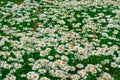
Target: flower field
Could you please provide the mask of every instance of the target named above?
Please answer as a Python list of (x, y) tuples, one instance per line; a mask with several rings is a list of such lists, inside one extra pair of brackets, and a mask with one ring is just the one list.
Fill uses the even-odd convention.
[(0, 80), (120, 80), (120, 0), (2, 0), (0, 3)]

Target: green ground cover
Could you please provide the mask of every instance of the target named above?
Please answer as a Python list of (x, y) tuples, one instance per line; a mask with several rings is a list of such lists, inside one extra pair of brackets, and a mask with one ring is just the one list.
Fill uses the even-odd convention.
[(83, 1), (71, 0), (17, 0), (4, 0), (0, 2), (0, 80), (120, 80), (120, 5), (120, 1), (112, 1), (106, 0), (104, 1), (88, 0)]

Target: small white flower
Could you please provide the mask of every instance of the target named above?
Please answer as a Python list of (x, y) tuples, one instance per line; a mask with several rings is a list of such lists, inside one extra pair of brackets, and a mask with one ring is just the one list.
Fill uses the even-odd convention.
[(62, 57), (61, 55), (61, 60), (68, 61), (70, 59), (68, 57), (63, 55)]
[(46, 71), (45, 69), (40, 69), (37, 71), (41, 73), (39, 74), (43, 74), (47, 72)]
[(13, 74), (10, 78), (10, 80), (16, 80), (16, 78)]
[(117, 68), (117, 64), (115, 62), (111, 62), (111, 67), (115, 68), (116, 66)]
[(117, 35), (115, 34), (118, 34), (119, 31), (118, 30), (114, 30), (113, 33), (113, 34)]
[(15, 63), (15, 68), (18, 69), (22, 67), (22, 65), (21, 64)]
[(51, 80), (49, 78), (45, 77), (41, 77), (40, 80)]
[(27, 74), (27, 78), (30, 79), (34, 80), (38, 80), (39, 76), (39, 74), (34, 72), (28, 72)]
[(76, 67), (81, 68), (83, 68), (85, 66), (81, 64), (77, 64)]

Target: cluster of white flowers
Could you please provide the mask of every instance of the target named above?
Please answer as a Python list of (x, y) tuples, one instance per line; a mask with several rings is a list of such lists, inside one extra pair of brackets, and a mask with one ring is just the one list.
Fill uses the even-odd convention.
[[(73, 0), (72, 1), (66, 0), (62, 1), (56, 0), (43, 0), (39, 2), (28, 0), (24, 0), (24, 2), (19, 5), (12, 2), (8, 2), (4, 7), (0, 7), (0, 65), (0, 76), (1, 80), (70, 80), (96, 80), (94, 79), (101, 80), (114, 80), (117, 76), (118, 80), (119, 80), (120, 72), (119, 74), (120, 68), (120, 21), (119, 23), (120, 17), (120, 13), (119, 0), (118, 2), (110, 0), (104, 0), (106, 1), (98, 0), (88, 0), (84, 1), (84, 0), (79, 1)], [(114, 73), (110, 72), (113, 71)]]

